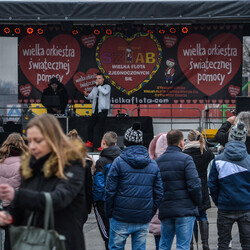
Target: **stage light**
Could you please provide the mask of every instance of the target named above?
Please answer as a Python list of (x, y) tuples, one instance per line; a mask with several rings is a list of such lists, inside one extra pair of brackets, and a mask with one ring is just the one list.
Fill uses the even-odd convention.
[(175, 34), (176, 32), (176, 28), (172, 27), (173, 28), (169, 28), (171, 29), (169, 30), (171, 34)]
[(15, 28), (14, 30), (15, 34), (20, 34), (21, 33), (21, 29), (19, 28)]
[(106, 29), (106, 34), (110, 36), (110, 34), (111, 36), (113, 32), (112, 29)]
[(187, 34), (189, 31), (188, 27), (182, 27), (182, 33)]
[(27, 34), (32, 34), (34, 31), (32, 27), (28, 27), (26, 31), (27, 31)]
[(160, 34), (165, 34), (166, 31), (163, 29), (159, 29), (158, 32)]
[(10, 32), (10, 28), (9, 27), (5, 27), (4, 29), (4, 33), (7, 34), (11, 33)]
[(74, 35), (77, 35), (79, 33), (78, 30), (77, 31), (76, 29), (72, 31), (73, 36)]
[(147, 33), (153, 34), (154, 33), (153, 30), (149, 29), (148, 28)]
[(37, 31), (38, 34), (41, 35), (45, 32), (44, 31), (42, 28), (38, 28)]
[(94, 35), (100, 35), (101, 31), (98, 29), (94, 29), (94, 32), (93, 30)]

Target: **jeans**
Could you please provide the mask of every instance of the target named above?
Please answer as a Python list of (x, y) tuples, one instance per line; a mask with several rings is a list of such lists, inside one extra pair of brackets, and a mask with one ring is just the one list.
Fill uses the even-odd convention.
[(124, 249), (128, 236), (131, 235), (132, 245), (132, 250), (145, 250), (146, 248), (146, 238), (148, 233), (149, 223), (144, 224), (142, 223), (129, 223), (118, 221), (111, 217), (110, 222), (110, 228), (109, 249), (112, 250), (124, 250)]
[(249, 250), (250, 248), (250, 211), (236, 211), (218, 210), (217, 222), (218, 234), (218, 250), (228, 250), (229, 245), (231, 238), (231, 232), (234, 222), (237, 222), (238, 224), (240, 238), (241, 246), (243, 250)]
[(175, 249), (182, 250), (187, 250), (190, 248), (190, 244), (192, 236), (193, 228), (196, 217), (194, 216), (190, 216), (186, 217), (180, 217), (168, 218), (166, 219), (161, 221), (161, 236), (159, 250), (171, 250), (172, 243), (175, 235), (176, 233), (176, 240), (177, 248)]

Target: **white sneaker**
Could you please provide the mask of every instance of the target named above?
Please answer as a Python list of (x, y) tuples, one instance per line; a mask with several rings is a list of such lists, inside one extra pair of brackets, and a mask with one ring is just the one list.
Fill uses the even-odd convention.
[(232, 249), (232, 239), (229, 244), (229, 249)]

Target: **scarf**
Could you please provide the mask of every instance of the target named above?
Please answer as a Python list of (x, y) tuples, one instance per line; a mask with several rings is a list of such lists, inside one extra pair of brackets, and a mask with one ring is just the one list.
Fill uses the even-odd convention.
[(201, 146), (200, 142), (198, 141), (191, 141), (187, 140), (184, 146), (184, 147), (183, 151), (184, 150), (191, 148), (200, 148)]
[(31, 169), (32, 169), (35, 174), (43, 174), (42, 171), (42, 169), (45, 163), (51, 154), (52, 153), (48, 153), (48, 154), (38, 159), (37, 159), (33, 156), (31, 156), (29, 164)]

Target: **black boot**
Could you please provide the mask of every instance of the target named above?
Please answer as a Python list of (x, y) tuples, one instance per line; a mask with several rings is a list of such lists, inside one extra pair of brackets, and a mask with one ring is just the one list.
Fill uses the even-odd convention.
[(204, 250), (210, 250), (208, 241), (209, 235), (209, 223), (206, 221), (199, 221), (199, 225), (200, 229), (201, 238), (203, 249)]
[(193, 236), (192, 236), (190, 244), (190, 250), (191, 250), (195, 249), (193, 247)]

